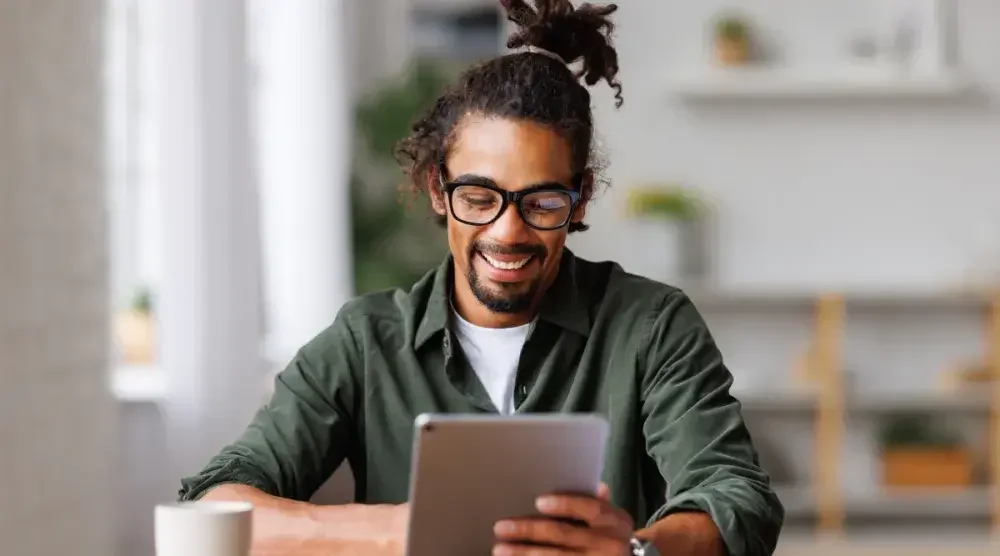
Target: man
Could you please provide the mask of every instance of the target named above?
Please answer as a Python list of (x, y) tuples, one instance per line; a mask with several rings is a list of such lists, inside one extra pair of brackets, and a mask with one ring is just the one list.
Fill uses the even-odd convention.
[[(530, 412), (597, 411), (611, 422), (610, 447), (599, 497), (546, 496), (539, 500), (539, 510), (550, 517), (575, 517), (587, 525), (570, 525), (559, 519), (508, 519), (497, 524), (495, 554), (660, 554), (678, 556), (762, 556), (774, 552), (784, 512), (761, 468), (737, 402), (729, 393), (732, 378), (702, 318), (681, 290), (624, 272), (618, 265), (580, 260), (564, 247), (568, 233), (585, 230), (584, 217), (596, 183), (590, 95), (566, 64), (579, 62), (588, 85), (604, 78), (621, 98), (616, 54), (609, 41), (613, 6), (573, 8), (568, 0), (538, 0), (534, 10), (520, 0), (504, 0), (509, 19), (519, 27), (507, 45), (520, 50), (469, 69), (414, 126), (398, 152), (413, 189), (430, 194), (431, 206), (445, 224), (452, 256), (409, 290), (372, 294), (348, 302), (328, 329), (304, 347), (277, 379), (273, 398), (256, 416), (242, 437), (215, 457), (199, 475), (183, 480), (182, 499), (250, 500), (255, 506), (255, 546), (287, 553), (400, 553), (404, 545), (413, 417), (424, 412)], [(320, 507), (304, 503), (346, 458), (356, 476), (356, 505)]]

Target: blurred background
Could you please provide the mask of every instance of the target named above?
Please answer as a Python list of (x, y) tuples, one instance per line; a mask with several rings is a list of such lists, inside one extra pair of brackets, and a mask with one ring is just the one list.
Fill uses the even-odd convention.
[[(212, 0), (0, 0), (0, 378), (0, 546), (4, 555), (152, 555), (152, 506), (175, 497), (179, 481), (235, 436), (268, 392), (271, 376), (355, 294), (412, 283), (446, 254), (445, 235), (432, 224), (425, 199), (402, 193), (390, 149), (417, 113), (467, 64), (503, 53), (508, 30), (495, 0)], [(607, 87), (594, 88), (594, 107), (607, 182), (588, 213), (592, 231), (572, 236), (569, 246), (584, 258), (617, 260), (628, 270), (686, 288), (708, 321), (736, 378), (734, 388), (788, 513), (780, 554), (1000, 554), (989, 533), (1000, 530), (1000, 104), (1000, 4), (992, 0), (628, 0), (615, 16), (625, 105), (617, 111)], [(350, 500), (350, 473), (342, 469), (316, 497), (325, 504)]]

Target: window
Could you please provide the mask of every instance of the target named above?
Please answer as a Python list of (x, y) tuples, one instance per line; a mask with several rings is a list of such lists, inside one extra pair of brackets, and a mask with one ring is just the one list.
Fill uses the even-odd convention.
[(107, 80), (108, 177), (111, 222), (110, 245), (112, 276), (111, 290), (114, 316), (112, 335), (115, 360), (113, 383), (116, 394), (125, 399), (155, 397), (157, 388), (149, 379), (162, 380), (155, 372), (155, 337), (151, 310), (159, 276), (159, 215), (156, 173), (153, 162), (155, 114), (150, 112), (148, 101), (151, 53), (146, 24), (149, 19), (143, 0), (113, 0), (108, 4), (106, 45), (108, 64)]
[(148, 288), (154, 290), (158, 283), (160, 265), (158, 239), (160, 217), (157, 205), (157, 184), (153, 153), (156, 146), (153, 133), (156, 119), (145, 100), (150, 89), (151, 48), (145, 31), (148, 17), (144, 17), (141, 0), (114, 0), (110, 3), (109, 82), (110, 180), (113, 222), (112, 246), (113, 262), (113, 297), (119, 307), (128, 304), (137, 291)]
[(414, 9), (411, 23), (415, 58), (458, 66), (497, 55), (500, 51), (503, 41), (501, 35), (503, 27), (500, 12), (493, 2), (483, 6), (477, 5), (453, 7), (419, 7)]

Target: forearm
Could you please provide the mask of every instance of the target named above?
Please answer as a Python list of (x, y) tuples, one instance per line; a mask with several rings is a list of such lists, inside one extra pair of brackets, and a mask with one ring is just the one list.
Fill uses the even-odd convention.
[(726, 556), (726, 548), (719, 530), (710, 516), (700, 512), (681, 512), (671, 514), (653, 524), (649, 527), (636, 533), (637, 538), (651, 542), (663, 556)]
[(402, 553), (402, 549), (392, 532), (404, 525), (394, 522), (399, 519), (394, 506), (353, 504), (347, 505), (324, 506), (274, 497), (248, 485), (224, 484), (211, 489), (201, 499), (208, 501), (241, 501), (251, 503), (254, 507), (253, 530), (253, 556), (288, 554), (304, 556), (336, 554), (351, 555), (393, 555)]

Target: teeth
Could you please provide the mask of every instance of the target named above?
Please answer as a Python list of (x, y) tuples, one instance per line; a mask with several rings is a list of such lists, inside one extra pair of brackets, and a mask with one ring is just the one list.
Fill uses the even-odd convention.
[(484, 259), (492, 266), (499, 269), (508, 270), (513, 270), (520, 269), (528, 263), (532, 257), (530, 256), (527, 257), (518, 261), (507, 262), (498, 260), (493, 258), (488, 255), (481, 253)]

